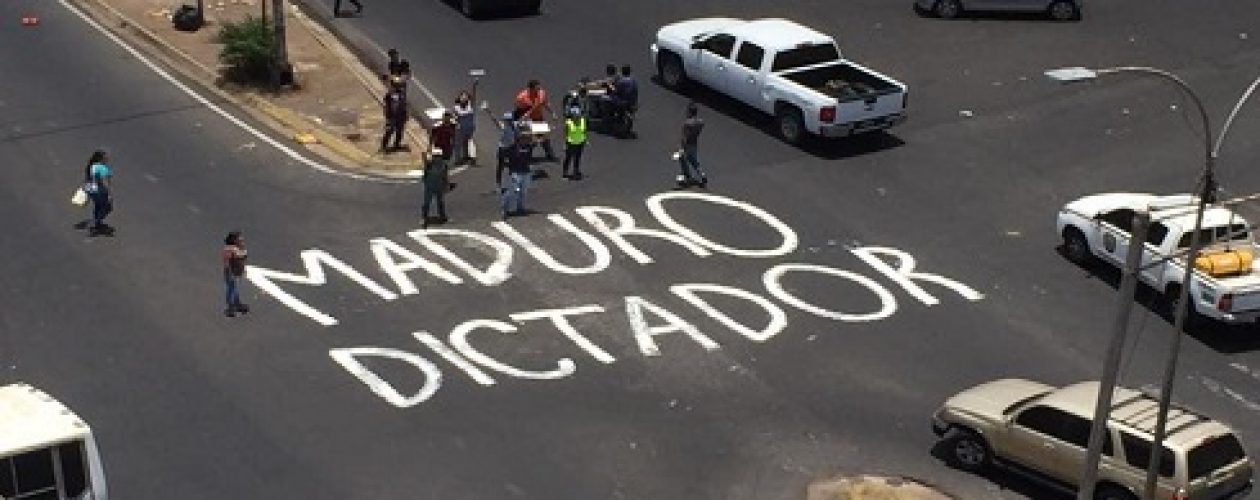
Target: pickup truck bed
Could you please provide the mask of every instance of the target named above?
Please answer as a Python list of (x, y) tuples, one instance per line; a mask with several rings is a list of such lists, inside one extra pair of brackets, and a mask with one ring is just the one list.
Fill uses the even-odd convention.
[[(900, 88), (894, 83), (862, 70), (849, 63), (837, 64), (811, 68), (780, 74), (784, 78), (834, 98), (842, 102), (875, 99), (879, 96), (899, 92)], [(843, 83), (838, 87), (830, 82)]]

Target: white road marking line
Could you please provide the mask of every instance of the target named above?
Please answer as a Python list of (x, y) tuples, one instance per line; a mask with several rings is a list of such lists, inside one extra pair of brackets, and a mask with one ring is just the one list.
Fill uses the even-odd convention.
[(143, 176), (144, 178), (152, 183), (156, 183), (160, 180), (154, 175), (149, 173), (144, 173)]
[(1253, 370), (1246, 366), (1240, 363), (1230, 363), (1230, 366), (1234, 368), (1259, 380), (1260, 380), (1260, 369), (1256, 370)]
[(58, 0), (62, 6), (126, 51), (158, 75), (199, 103), (218, 114), (228, 121), (287, 155), (296, 161), (323, 173), (359, 180), (392, 184), (413, 183), (416, 181), (381, 178), (337, 170), (305, 157), (298, 152), (265, 134), (226, 111), (174, 77), (108, 30), (77, 8), (69, 4), (67, 0)]
[(195, 214), (201, 214), (202, 210), (198, 207), (190, 204), (185, 206), (191, 212)]
[(1198, 378), (1201, 384), (1210, 391), (1228, 397), (1247, 409), (1260, 412), (1260, 402), (1252, 401), (1238, 392), (1213, 379), (1203, 376), (1192, 376), (1192, 378)]

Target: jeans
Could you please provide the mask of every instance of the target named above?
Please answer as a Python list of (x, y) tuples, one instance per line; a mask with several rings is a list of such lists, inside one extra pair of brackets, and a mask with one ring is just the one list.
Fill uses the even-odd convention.
[(239, 290), (239, 277), (233, 275), (229, 272), (225, 272), (224, 274), (226, 289), (226, 303), (227, 309), (232, 310), (236, 309), (240, 305)]
[(502, 190), (501, 201), (502, 210), (504, 214), (509, 214), (509, 207), (514, 199), (514, 212), (521, 212), (525, 210), (525, 203), (526, 193), (532, 178), (532, 172), (525, 172), (519, 173), (513, 172), (509, 174), (508, 185)]
[(580, 167), (581, 159), (585, 143), (575, 144), (570, 143), (566, 145), (565, 156), (562, 165), (563, 173), (568, 174), (571, 161), (572, 161), (574, 175), (580, 175)]
[(108, 193), (103, 190), (98, 190), (97, 192), (90, 195), (92, 206), (92, 223), (93, 227), (99, 227), (103, 225), (106, 217), (111, 213), (113, 208), (111, 198)]
[(682, 153), (679, 159), (680, 169), (680, 173), (685, 180), (691, 182), (707, 182), (707, 176), (700, 164), (698, 158), (698, 147), (693, 145), (691, 146), (684, 146)]
[(430, 207), (435, 201), (437, 210), (438, 217), (442, 219), (446, 219), (446, 214), (444, 200), (445, 193), (443, 189), (432, 189), (426, 186), (423, 191), (423, 200), (421, 210), (423, 219), (427, 221), (430, 211)]
[(393, 148), (397, 149), (401, 146), (405, 125), (405, 120), (393, 122), (386, 122), (385, 131), (380, 144), (380, 148), (383, 152), (388, 149), (391, 137), (392, 137)]
[(470, 150), (470, 145), (475, 131), (475, 127), (470, 127), (466, 128), (458, 128), (453, 139), (452, 150), (453, 148), (451, 159), (453, 164), (460, 164), (460, 163), (473, 160)]

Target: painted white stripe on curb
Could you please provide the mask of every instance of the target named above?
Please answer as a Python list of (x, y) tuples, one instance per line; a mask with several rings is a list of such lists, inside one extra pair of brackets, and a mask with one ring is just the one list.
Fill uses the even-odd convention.
[(132, 47), (77, 8), (69, 4), (67, 0), (58, 0), (62, 6), (122, 48), (158, 75), (202, 105), (218, 114), (228, 121), (287, 155), (296, 161), (323, 173), (359, 180), (384, 183), (413, 183), (417, 181), (382, 178), (337, 170), (303, 156), (298, 152), (256, 129), (204, 97), (141, 54), (138, 50)]

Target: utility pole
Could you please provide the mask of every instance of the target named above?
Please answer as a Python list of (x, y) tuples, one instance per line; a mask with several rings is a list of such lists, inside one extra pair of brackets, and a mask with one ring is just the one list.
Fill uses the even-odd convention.
[(1136, 211), (1132, 219), (1132, 230), (1120, 284), (1117, 312), (1114, 320), (1111, 339), (1106, 353), (1102, 377), (1099, 386), (1088, 443), (1086, 464), (1078, 493), (1077, 500), (1093, 500), (1094, 491), (1103, 444), (1108, 431), (1106, 424), (1110, 416), (1114, 391), (1117, 381), (1122, 352), (1135, 295), (1141, 264), (1141, 260), (1150, 222), (1149, 211)]
[(290, 83), (292, 74), (287, 57), (285, 21), (285, 0), (272, 0), (273, 25), (273, 33), (272, 86), (276, 89), (283, 85)]

